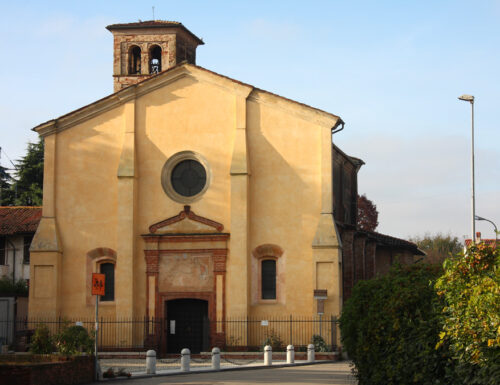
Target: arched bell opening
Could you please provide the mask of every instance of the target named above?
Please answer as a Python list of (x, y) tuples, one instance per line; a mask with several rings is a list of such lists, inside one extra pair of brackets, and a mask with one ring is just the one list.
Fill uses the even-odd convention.
[(149, 73), (152, 74), (156, 74), (162, 71), (161, 59), (162, 53), (161, 47), (157, 45), (154, 45), (150, 48), (149, 53)]
[(141, 50), (139, 46), (131, 46), (129, 50), (129, 69), (128, 73), (133, 75), (134, 74), (140, 74), (141, 72)]

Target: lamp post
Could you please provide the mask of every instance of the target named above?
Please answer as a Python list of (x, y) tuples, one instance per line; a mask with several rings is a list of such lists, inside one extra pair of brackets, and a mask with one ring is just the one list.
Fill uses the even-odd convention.
[(471, 106), (471, 171), (472, 181), (471, 179), (472, 187), (472, 199), (471, 206), (472, 213), (471, 218), (472, 224), (472, 236), (471, 238), (474, 243), (476, 242), (475, 221), (475, 182), (474, 159), (474, 96), (465, 94), (457, 98), (460, 100), (470, 102)]
[(491, 223), (494, 227), (495, 231), (495, 247), (497, 246), (498, 242), (498, 232), (496, 224), (492, 221), (490, 220), (476, 215), (475, 218), (475, 220), (482, 221), (487, 221)]

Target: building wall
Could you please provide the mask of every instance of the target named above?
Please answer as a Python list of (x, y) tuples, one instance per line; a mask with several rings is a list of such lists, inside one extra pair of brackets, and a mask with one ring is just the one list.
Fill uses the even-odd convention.
[[(34, 284), (30, 292), (30, 315), (45, 313), (49, 307), (52, 313), (63, 316), (92, 316), (93, 308), (89, 279), (97, 258), (108, 257), (116, 261), (115, 278), (115, 301), (101, 305), (101, 316), (143, 317), (151, 303), (147, 296), (154, 288), (146, 278), (145, 245), (143, 235), (148, 233), (151, 225), (183, 211), (183, 204), (173, 201), (165, 194), (160, 183), (162, 167), (171, 156), (181, 151), (193, 151), (208, 159), (211, 175), (211, 185), (201, 199), (190, 204), (192, 212), (224, 225), (223, 233), (230, 233), (224, 288), (224, 312), (227, 317), (253, 315), (262, 317), (293, 314), (312, 315), (316, 310), (313, 289), (329, 289), (324, 312), (338, 315), (341, 303), (338, 246), (331, 210), (331, 129), (336, 123), (336, 117), (326, 117), (307, 108), (188, 66), (183, 69), (188, 74), (177, 78), (67, 129), (45, 137), (44, 217), (37, 233), (32, 260)], [(278, 257), (278, 297), (276, 301), (263, 301), (254, 295), (258, 287), (258, 259), (254, 251), (261, 245), (276, 245), (283, 253)]]

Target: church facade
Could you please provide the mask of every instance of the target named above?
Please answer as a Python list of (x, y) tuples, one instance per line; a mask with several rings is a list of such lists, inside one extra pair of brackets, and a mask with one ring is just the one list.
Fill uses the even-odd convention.
[[(153, 21), (107, 26), (114, 36), (114, 93), (89, 105), (33, 128), (45, 141), (43, 215), (31, 247), (29, 316), (92, 317), (95, 298), (91, 296), (91, 274), (97, 271), (106, 275), (106, 294), (100, 300), (100, 315), (112, 318), (153, 317), (166, 319), (176, 313), (217, 320), (248, 316), (265, 318), (289, 314), (310, 316), (317, 313), (319, 301), (324, 315), (340, 315), (345, 288), (343, 274), (351, 274), (349, 283), (375, 275), (376, 248), (383, 249), (384, 240), (372, 234), (362, 234), (355, 228), (357, 185), (357, 173), (363, 162), (345, 154), (332, 143), (332, 134), (345, 125), (339, 117), (196, 66), (196, 47), (204, 43), (180, 23)], [(401, 253), (412, 259), (416, 249), (410, 243), (401, 246)], [(210, 329), (211, 343), (224, 339), (223, 330)], [(344, 273), (343, 248), (349, 259)]]

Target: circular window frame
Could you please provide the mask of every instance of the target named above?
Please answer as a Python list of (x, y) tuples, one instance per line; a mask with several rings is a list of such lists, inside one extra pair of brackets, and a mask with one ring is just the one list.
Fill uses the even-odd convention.
[[(191, 203), (199, 200), (208, 188), (211, 182), (211, 171), (207, 160), (200, 154), (190, 151), (182, 151), (171, 156), (165, 163), (162, 169), (161, 176), (161, 182), (163, 189), (169, 198), (179, 203)], [(206, 174), (206, 182), (204, 187), (195, 195), (187, 197), (176, 192), (171, 182), (172, 173), (175, 167), (181, 162), (186, 160), (193, 160), (199, 162), (205, 170)]]

